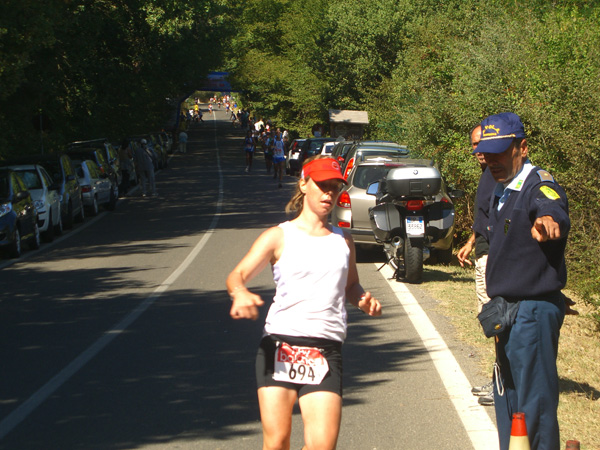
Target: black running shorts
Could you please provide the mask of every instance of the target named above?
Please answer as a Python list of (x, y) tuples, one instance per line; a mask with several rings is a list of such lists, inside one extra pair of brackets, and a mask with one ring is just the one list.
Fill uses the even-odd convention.
[[(326, 391), (335, 393), (341, 396), (343, 391), (342, 380), (343, 371), (342, 364), (341, 342), (317, 338), (287, 336), (283, 335), (269, 335), (262, 338), (256, 357), (256, 370), (257, 388), (269, 386), (278, 386), (296, 390), (298, 393), (298, 397), (313, 392)], [(329, 371), (323, 380), (319, 385), (299, 384), (287, 382), (277, 381), (273, 379), (275, 353), (277, 340), (293, 346), (314, 347), (322, 349), (322, 353), (326, 360), (329, 366)]]

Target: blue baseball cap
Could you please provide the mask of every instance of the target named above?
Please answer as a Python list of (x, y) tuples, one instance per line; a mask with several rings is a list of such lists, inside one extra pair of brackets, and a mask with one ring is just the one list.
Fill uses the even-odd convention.
[(510, 112), (506, 112), (487, 117), (481, 123), (481, 137), (476, 149), (471, 153), (501, 153), (507, 150), (514, 139), (526, 137), (523, 125), (518, 115)]

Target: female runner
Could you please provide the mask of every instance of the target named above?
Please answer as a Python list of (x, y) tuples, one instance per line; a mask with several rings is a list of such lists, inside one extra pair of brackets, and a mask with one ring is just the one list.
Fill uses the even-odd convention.
[(323, 449), (335, 449), (340, 427), (342, 403), (342, 362), (341, 347), (346, 336), (347, 320), (345, 301), (349, 302), (371, 316), (381, 316), (381, 304), (360, 286), (357, 271), (354, 244), (350, 234), (328, 224), (327, 218), (344, 182), (337, 160), (319, 156), (306, 161), (294, 195), (286, 207), (287, 212), (297, 211), (297, 218), (267, 230), (255, 241), (250, 250), (227, 278), (227, 288), (232, 300), (230, 315), (235, 319), (258, 319), (258, 308), (264, 304), (260, 296), (249, 291), (245, 285), (270, 263), (276, 285), (276, 293), (266, 319), (263, 335), (256, 358), (256, 371), (259, 403), (263, 432), (263, 449), (289, 449), (292, 426), (292, 412), (294, 404), (298, 399), (304, 426), (304, 450)]

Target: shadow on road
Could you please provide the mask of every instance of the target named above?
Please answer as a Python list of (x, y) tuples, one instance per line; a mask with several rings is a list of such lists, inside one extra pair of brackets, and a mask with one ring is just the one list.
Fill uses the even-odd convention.
[[(44, 402), (0, 443), (0, 449), (128, 449), (160, 444), (178, 448), (180, 443), (198, 441), (231, 442), (260, 432), (254, 373), (254, 359), (267, 306), (257, 322), (233, 321), (228, 314), (230, 302), (225, 290), (168, 290), (145, 313)], [(171, 242), (177, 237), (196, 237), (208, 230), (220, 194), (213, 143), (214, 129), (204, 126), (192, 131), (188, 155), (173, 158), (169, 167), (157, 176), (160, 198), (131, 197), (121, 202), (115, 211), (63, 244), (25, 264), (17, 264), (1, 271), (4, 289), (0, 309), (0, 355), (3, 383), (10, 379), (11, 393), (0, 393), (0, 417), (5, 417), (142, 301), (159, 281), (132, 281), (131, 273), (147, 270), (138, 266), (105, 266), (102, 259), (125, 255), (149, 256), (176, 249)], [(262, 228), (287, 220), (283, 210), (292, 192), (296, 178), (287, 177), (282, 190), (256, 159), (254, 173), (245, 174), (240, 130), (228, 129), (220, 151), (223, 174), (223, 203), (217, 229), (232, 230)], [(359, 391), (366, 386), (366, 377), (376, 372), (402, 372), (425, 351), (416, 342), (382, 339), (384, 327), (391, 327), (401, 308), (396, 303), (377, 321), (351, 310), (349, 338), (344, 348), (345, 366), (345, 389)], [(382, 251), (372, 250), (360, 252), (360, 262), (384, 262)], [(52, 270), (40, 268), (41, 262), (62, 262), (71, 260), (71, 267)], [(257, 289), (264, 299), (272, 298), (274, 292), (271, 285)], [(81, 260), (93, 262), (98, 268), (82, 267)], [(353, 398), (344, 401), (346, 408), (361, 400)], [(201, 448), (220, 448), (211, 444)], [(223, 243), (225, 248), (235, 243)]]

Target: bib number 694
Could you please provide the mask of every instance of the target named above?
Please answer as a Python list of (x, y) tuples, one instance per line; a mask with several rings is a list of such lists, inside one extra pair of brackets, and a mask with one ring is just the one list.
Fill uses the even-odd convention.
[(299, 384), (310, 384), (315, 385), (320, 384), (323, 379), (329, 370), (327, 361), (318, 348), (291, 346), (286, 343), (280, 343), (276, 350), (275, 357), (275, 365), (273, 377), (274, 380), (294, 383)]

